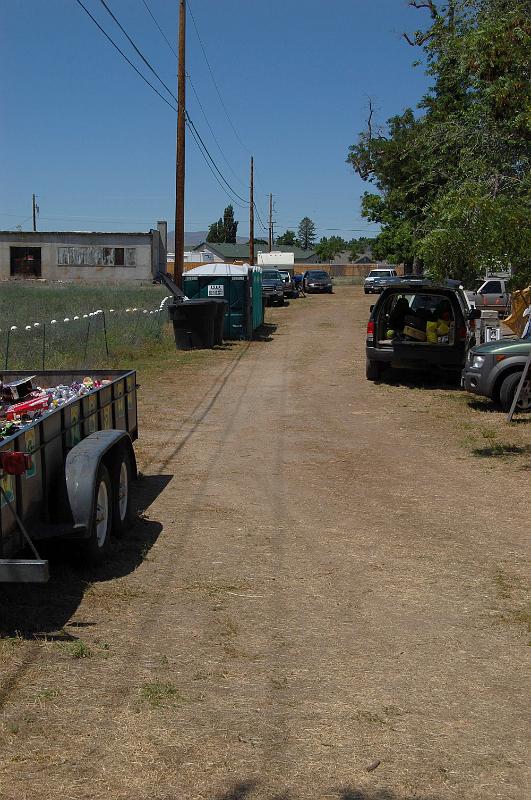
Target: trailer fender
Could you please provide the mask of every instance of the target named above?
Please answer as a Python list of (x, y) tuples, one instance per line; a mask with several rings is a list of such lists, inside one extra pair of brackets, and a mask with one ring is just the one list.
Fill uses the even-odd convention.
[(130, 436), (127, 432), (116, 430), (103, 430), (90, 434), (67, 453), (65, 465), (66, 487), (74, 524), (74, 531), (81, 537), (88, 536), (90, 531), (91, 516), (93, 507), (96, 476), (102, 460), (109, 469), (115, 460), (119, 458), (125, 447), (129, 455), (132, 467), (133, 477), (136, 477), (136, 461)]

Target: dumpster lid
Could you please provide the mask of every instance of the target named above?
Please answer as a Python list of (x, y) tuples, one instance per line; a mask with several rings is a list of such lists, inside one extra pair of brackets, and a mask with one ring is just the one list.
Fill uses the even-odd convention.
[(200, 276), (215, 277), (247, 276), (251, 267), (247, 264), (239, 265), (220, 263), (212, 263), (193, 268), (184, 272), (183, 277), (193, 276), (194, 277)]

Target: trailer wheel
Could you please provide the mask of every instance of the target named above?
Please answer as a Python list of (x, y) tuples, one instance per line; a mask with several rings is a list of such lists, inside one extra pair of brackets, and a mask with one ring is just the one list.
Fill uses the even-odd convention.
[(124, 448), (118, 457), (115, 461), (112, 470), (113, 501), (112, 508), (112, 526), (114, 534), (119, 535), (126, 531), (132, 525), (132, 514), (131, 491), (132, 470), (131, 459), (128, 451)]
[(109, 546), (112, 523), (112, 487), (110, 475), (105, 465), (101, 463), (97, 472), (94, 490), (94, 497), (90, 523), (90, 537), (80, 543), (84, 556), (91, 560), (97, 560), (107, 552)]

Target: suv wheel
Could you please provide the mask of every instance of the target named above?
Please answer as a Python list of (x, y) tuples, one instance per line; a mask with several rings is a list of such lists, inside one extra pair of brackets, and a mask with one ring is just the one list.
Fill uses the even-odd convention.
[[(502, 408), (506, 412), (510, 410), (512, 403), (514, 399), (514, 395), (518, 387), (522, 374), (521, 372), (515, 372), (506, 377), (501, 385), (500, 394), (500, 401)], [(521, 395), (516, 407), (517, 410), (526, 411), (531, 409), (531, 379), (528, 378), (524, 384)]]
[(366, 379), (372, 381), (376, 381), (380, 379), (382, 373), (382, 369), (383, 365), (379, 362), (372, 360), (366, 360)]

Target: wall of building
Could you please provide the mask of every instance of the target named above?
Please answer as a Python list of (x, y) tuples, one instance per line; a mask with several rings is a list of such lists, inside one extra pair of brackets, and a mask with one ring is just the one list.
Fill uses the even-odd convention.
[[(41, 247), (41, 278), (50, 281), (70, 281), (106, 283), (150, 283), (154, 274), (166, 260), (165, 252), (158, 231), (147, 233), (98, 233), (59, 232), (55, 233), (39, 232), (12, 232), (0, 233), (0, 280), (11, 279), (11, 247)], [(123, 265), (114, 263), (123, 259)], [(21, 277), (13, 279), (25, 280)]]

